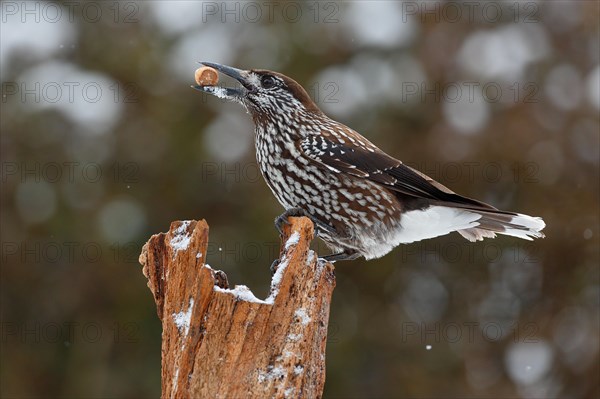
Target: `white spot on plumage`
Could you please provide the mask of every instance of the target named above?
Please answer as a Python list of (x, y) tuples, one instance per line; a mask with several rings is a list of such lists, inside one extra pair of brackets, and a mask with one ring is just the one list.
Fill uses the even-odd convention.
[(466, 229), (478, 226), (477, 220), (481, 218), (481, 215), (458, 209), (439, 206), (432, 206), (423, 211), (417, 210), (407, 212), (402, 214), (400, 223), (403, 231), (398, 235), (399, 243), (408, 243), (447, 234), (453, 231)]
[(528, 230), (506, 227), (506, 231), (497, 233), (516, 237), (531, 241), (534, 238), (543, 238), (545, 235), (541, 231), (545, 226), (545, 222), (540, 218), (522, 214), (518, 214), (511, 219), (510, 224), (526, 229)]

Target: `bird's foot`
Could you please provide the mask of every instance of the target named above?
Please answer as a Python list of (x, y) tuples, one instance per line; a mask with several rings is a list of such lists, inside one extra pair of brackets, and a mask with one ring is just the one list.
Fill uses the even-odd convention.
[(305, 210), (301, 208), (297, 207), (293, 207), (288, 209), (275, 219), (275, 226), (279, 232), (280, 236), (283, 236), (283, 225), (289, 224), (288, 217), (306, 217), (310, 219), (313, 223), (315, 229), (315, 233), (318, 237), (322, 231), (332, 235), (337, 233), (334, 228), (325, 223), (324, 223), (313, 217)]
[(283, 234), (283, 226), (289, 224), (288, 217), (301, 217), (303, 216), (311, 218), (308, 214), (304, 209), (297, 207), (294, 207), (287, 209), (280, 215), (275, 219), (275, 226), (281, 237)]
[(327, 255), (323, 257), (320, 257), (319, 260), (322, 260), (327, 262), (334, 263), (337, 261), (355, 260), (356, 259), (360, 257), (361, 255), (360, 253), (354, 250), (346, 250), (346, 251), (334, 254)]

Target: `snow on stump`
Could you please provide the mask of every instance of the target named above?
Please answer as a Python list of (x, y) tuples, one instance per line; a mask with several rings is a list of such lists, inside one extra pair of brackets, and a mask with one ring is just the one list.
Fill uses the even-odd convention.
[(278, 267), (272, 278), (270, 294), (265, 300), (257, 299), (246, 286), (240, 285), (230, 288), (225, 274), (205, 264), (209, 229), (205, 220), (172, 222), (169, 232), (153, 235), (143, 247), (140, 262), (156, 303), (158, 315), (162, 322), (162, 398), (318, 398), (322, 396), (325, 379), (325, 352), (331, 295), (335, 286), (334, 267), (329, 263), (319, 262), (317, 256), (309, 247), (314, 234), (313, 223), (308, 219), (290, 217), (290, 225), (285, 225)]

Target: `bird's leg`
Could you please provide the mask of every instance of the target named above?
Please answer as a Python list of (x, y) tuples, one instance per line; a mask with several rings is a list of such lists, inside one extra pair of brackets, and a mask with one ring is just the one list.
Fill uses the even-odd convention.
[(327, 255), (318, 259), (322, 260), (329, 262), (343, 261), (350, 260), (354, 260), (360, 257), (361, 255), (358, 251), (354, 250), (346, 250), (343, 252)]
[(280, 235), (283, 235), (283, 224), (289, 224), (288, 217), (306, 217), (310, 219), (314, 224), (316, 236), (317, 234), (318, 236), (320, 231), (325, 231), (331, 234), (335, 234), (335, 230), (330, 226), (322, 222), (311, 216), (308, 212), (301, 208), (297, 207), (293, 207), (286, 210), (279, 216), (275, 220), (275, 225)]

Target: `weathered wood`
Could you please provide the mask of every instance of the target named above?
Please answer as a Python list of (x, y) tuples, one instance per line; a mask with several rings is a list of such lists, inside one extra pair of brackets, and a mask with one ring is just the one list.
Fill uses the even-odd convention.
[(335, 283), (334, 269), (331, 264), (322, 262), (309, 247), (314, 234), (313, 225), (308, 218), (289, 218), (290, 224), (285, 226), (280, 256), (280, 263), (272, 279), (270, 295), (266, 300), (257, 299), (246, 286), (238, 286), (229, 290), (226, 275), (204, 264), (208, 241), (208, 224), (204, 221), (172, 222), (169, 232), (152, 236), (142, 249), (140, 261), (157, 306), (157, 311), (163, 327), (162, 344), (162, 398), (318, 398), (322, 396), (325, 378), (325, 351), (330, 303)]

